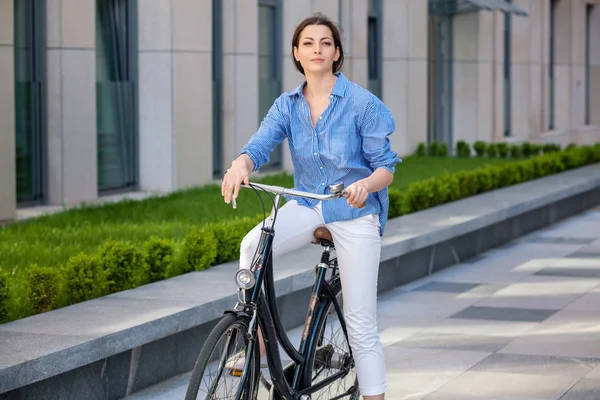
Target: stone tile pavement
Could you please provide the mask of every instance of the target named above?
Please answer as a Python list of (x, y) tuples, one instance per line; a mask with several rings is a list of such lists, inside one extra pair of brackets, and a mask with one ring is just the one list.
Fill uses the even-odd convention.
[[(388, 399), (433, 400), (505, 399), (518, 400), (600, 400), (600, 209), (595, 209), (536, 232), (503, 246), (481, 254), (461, 264), (383, 294), (380, 298), (378, 315), (380, 334), (384, 346), (388, 372)], [(190, 374), (184, 374), (131, 396), (129, 400), (164, 399), (183, 399)], [(297, 335), (297, 329), (290, 334)]]

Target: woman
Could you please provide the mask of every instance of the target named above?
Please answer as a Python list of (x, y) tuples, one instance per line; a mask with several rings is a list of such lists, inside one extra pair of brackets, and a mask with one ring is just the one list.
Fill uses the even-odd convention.
[[(238, 195), (241, 183), (248, 184), (249, 175), (267, 162), (275, 146), (287, 138), (294, 167), (295, 189), (327, 194), (330, 183), (343, 182), (349, 193), (348, 197), (324, 202), (301, 199), (291, 199), (279, 211), (275, 228), (277, 232), (273, 245), (274, 256), (303, 247), (313, 240), (313, 231), (320, 226), (325, 226), (331, 231), (335, 244), (341, 280), (345, 315), (361, 393), (365, 399), (384, 399), (386, 388), (385, 363), (376, 322), (377, 281), (382, 237), (388, 213), (388, 187), (392, 182), (396, 163), (401, 161), (391, 149), (388, 137), (395, 130), (395, 122), (390, 112), (378, 98), (366, 90), (351, 82), (340, 71), (344, 57), (339, 31), (333, 23), (321, 13), (301, 21), (292, 38), (292, 54), (295, 66), (307, 79), (298, 88), (277, 98), (258, 130), (244, 147), (225, 175), (222, 184), (222, 194), (227, 205)], [(240, 256), (240, 268), (249, 268), (260, 237), (261, 222), (242, 241)]]

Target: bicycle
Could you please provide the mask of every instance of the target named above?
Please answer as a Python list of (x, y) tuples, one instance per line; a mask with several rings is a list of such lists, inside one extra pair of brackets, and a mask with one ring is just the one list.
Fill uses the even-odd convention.
[[(342, 308), (341, 287), (337, 259), (330, 256), (335, 249), (331, 233), (324, 227), (315, 229), (313, 242), (324, 247), (320, 262), (315, 267), (315, 277), (298, 350), (294, 347), (282, 325), (275, 295), (273, 274), (272, 245), (275, 233), (274, 226), (282, 195), (288, 195), (326, 201), (348, 195), (342, 182), (329, 186), (330, 194), (317, 194), (257, 183), (250, 183), (243, 188), (252, 188), (263, 202), (257, 188), (266, 193), (274, 204), (267, 223), (265, 206), (261, 238), (250, 268), (239, 269), (234, 277), (238, 287), (238, 301), (232, 309), (224, 311), (224, 315), (210, 333), (201, 350), (193, 369), (186, 395), (186, 400), (201, 398), (212, 399), (230, 398), (238, 400), (257, 399), (260, 384), (267, 390), (271, 400), (308, 400), (321, 398), (329, 400), (341, 399), (358, 400), (360, 396), (357, 378), (352, 369), (354, 364)], [(266, 348), (266, 359), (272, 382), (262, 373), (260, 365), (260, 351), (257, 343), (259, 328)], [(326, 338), (328, 323), (338, 332), (331, 339), (339, 338), (344, 342), (339, 345)], [(244, 368), (237, 370), (227, 368), (228, 363), (235, 361), (239, 356)], [(279, 344), (292, 361), (283, 367), (279, 350)], [(236, 387), (231, 397), (223, 397), (222, 391), (228, 390), (229, 386)], [(335, 394), (330, 395), (335, 383), (343, 385)], [(203, 379), (206, 372), (216, 377), (215, 381)], [(222, 348), (217, 345), (221, 339), (226, 339)], [(200, 389), (205, 390), (206, 395), (198, 397)], [(224, 385), (218, 384), (222, 377), (226, 380)]]

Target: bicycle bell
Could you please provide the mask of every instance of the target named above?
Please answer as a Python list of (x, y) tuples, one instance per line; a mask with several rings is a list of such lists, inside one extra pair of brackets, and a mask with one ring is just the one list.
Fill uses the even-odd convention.
[(337, 183), (336, 183), (329, 185), (329, 190), (330, 190), (332, 194), (337, 194), (341, 193), (344, 189), (344, 184), (343, 182), (339, 182)]

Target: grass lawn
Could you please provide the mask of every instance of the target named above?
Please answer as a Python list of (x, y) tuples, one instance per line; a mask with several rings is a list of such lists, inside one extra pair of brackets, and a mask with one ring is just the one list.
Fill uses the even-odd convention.
[[(161, 198), (153, 198), (141, 201), (129, 201), (99, 206), (89, 206), (10, 225), (0, 229), (0, 267), (17, 275), (32, 263), (45, 266), (57, 267), (63, 264), (72, 256), (80, 252), (92, 253), (107, 239), (123, 240), (141, 244), (154, 235), (175, 240), (183, 239), (191, 227), (225, 219), (262, 214), (262, 207), (255, 193), (246, 189), (242, 190), (238, 199), (238, 208), (234, 209), (223, 202), (218, 185), (209, 185), (204, 187), (181, 191)], [(403, 190), (412, 182), (449, 172), (473, 169), (489, 163), (508, 163), (511, 159), (406, 157), (397, 167), (395, 180), (392, 187)], [(284, 173), (260, 179), (260, 182), (289, 187), (293, 187), (293, 177)]]

